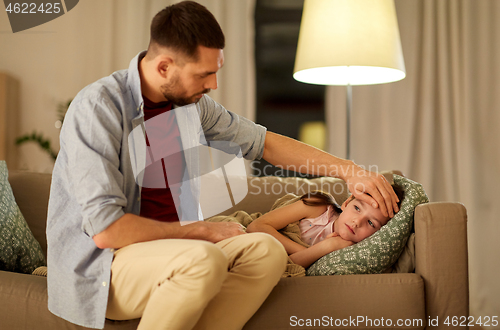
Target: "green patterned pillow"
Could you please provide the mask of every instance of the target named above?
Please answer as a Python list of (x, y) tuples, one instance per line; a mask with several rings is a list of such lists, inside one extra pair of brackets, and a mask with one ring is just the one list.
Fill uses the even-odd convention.
[(307, 269), (307, 276), (341, 275), (360, 274), (373, 274), (382, 272), (396, 262), (403, 250), (410, 235), (413, 222), (414, 209), (418, 205), (429, 201), (421, 185), (404, 177), (394, 175), (394, 183), (402, 188), (405, 192), (405, 197), (401, 204), (400, 211), (384, 226), (376, 233), (362, 241), (349, 247), (328, 254), (318, 260)]
[(46, 264), (42, 250), (39, 243), (34, 237), (18, 207), (15, 201), (13, 193), (8, 180), (8, 173), (5, 161), (0, 161), (0, 270), (31, 274), (35, 268)]

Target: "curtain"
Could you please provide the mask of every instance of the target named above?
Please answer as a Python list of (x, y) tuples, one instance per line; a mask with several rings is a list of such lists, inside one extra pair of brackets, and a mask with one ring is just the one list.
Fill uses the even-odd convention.
[[(255, 1), (199, 0), (197, 2), (207, 7), (214, 15), (223, 29), (226, 38), (225, 59), (224, 68), (218, 72), (219, 89), (211, 92), (210, 96), (230, 110), (251, 120), (255, 119), (255, 96), (254, 41), (254, 29), (253, 18)], [(142, 49), (146, 49), (149, 41), (149, 28), (151, 20), (157, 12), (170, 5), (179, 1), (177, 0), (116, 0), (103, 2), (97, 0), (93, 0), (79, 15), (81, 25), (87, 26), (95, 22), (87, 20), (99, 8), (98, 12), (104, 13), (102, 19), (98, 20), (103, 26), (92, 27), (96, 31), (108, 30), (102, 37), (102, 46), (106, 49), (106, 54), (95, 55), (106, 61), (111, 72), (127, 67), (130, 60)], [(92, 33), (92, 37), (86, 30), (79, 33), (85, 38), (95, 38), (96, 34)]]
[[(497, 147), (500, 141), (500, 29), (500, 0), (395, 0), (407, 73), (405, 80), (391, 84), (353, 87), (353, 107), (351, 133), (351, 155), (355, 162), (373, 170), (400, 169), (411, 179), (422, 183), (431, 201), (458, 201), (466, 206), (468, 213), (470, 295), (471, 313), (476, 316), (494, 316), (500, 314), (500, 284), (496, 279), (500, 270), (500, 241), (497, 237), (500, 232), (500, 203), (496, 202), (500, 195), (497, 190), (500, 185), (500, 154)], [(329, 130), (329, 152), (341, 157), (345, 156), (345, 87), (327, 87), (326, 112)]]
[[(79, 2), (76, 7), (64, 15), (54, 20), (23, 32), (12, 34), (6, 13), (2, 13), (6, 19), (0, 19), (0, 70), (4, 71), (21, 82), (21, 100), (20, 129), (17, 136), (36, 131), (50, 140), (54, 149), (59, 150), (59, 130), (53, 126), (57, 118), (56, 110), (59, 103), (72, 99), (83, 87), (118, 70), (127, 68), (131, 59), (139, 52), (147, 48), (149, 40), (149, 29), (151, 20), (156, 13), (168, 5), (178, 2), (178, 0), (86, 0)], [(219, 89), (208, 94), (228, 109), (251, 120), (255, 119), (255, 79), (253, 56), (254, 35), (253, 20), (254, 0), (238, 1), (216, 0), (199, 0), (214, 14), (226, 35), (225, 62), (223, 69), (219, 71)], [(53, 164), (52, 160), (34, 144), (24, 144), (19, 151), (19, 165), (23, 169), (41, 172), (51, 172)]]

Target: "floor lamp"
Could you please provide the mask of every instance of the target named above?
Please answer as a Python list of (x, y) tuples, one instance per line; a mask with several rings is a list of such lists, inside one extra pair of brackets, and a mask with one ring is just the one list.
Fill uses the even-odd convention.
[(347, 86), (347, 99), (346, 104), (347, 128), (347, 153), (346, 158), (350, 160), (350, 122), (352, 102), (352, 86), (376, 84), (393, 82), (403, 79), (406, 75), (394, 1), (390, 0), (305, 0), (301, 23), (293, 77), (298, 81), (306, 83), (325, 85)]

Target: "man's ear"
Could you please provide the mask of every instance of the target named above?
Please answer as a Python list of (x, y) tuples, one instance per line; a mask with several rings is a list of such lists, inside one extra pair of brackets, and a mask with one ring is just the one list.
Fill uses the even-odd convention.
[(173, 65), (174, 61), (170, 56), (159, 56), (159, 58), (156, 67), (158, 73), (164, 78), (166, 78), (169, 70)]
[(342, 211), (344, 211), (344, 210), (349, 203), (354, 199), (354, 195), (352, 195), (348, 197), (341, 206)]

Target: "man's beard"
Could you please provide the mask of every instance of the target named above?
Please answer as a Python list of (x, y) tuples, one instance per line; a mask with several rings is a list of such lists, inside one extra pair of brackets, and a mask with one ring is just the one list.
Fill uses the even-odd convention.
[(198, 95), (203, 94), (210, 92), (210, 89), (206, 89), (189, 97), (180, 97), (175, 94), (175, 88), (179, 89), (183, 87), (180, 82), (179, 76), (175, 76), (169, 84), (165, 84), (161, 86), (161, 91), (164, 97), (169, 101), (176, 105), (180, 106), (184, 106), (190, 104), (199, 102), (200, 98), (197, 97)]

